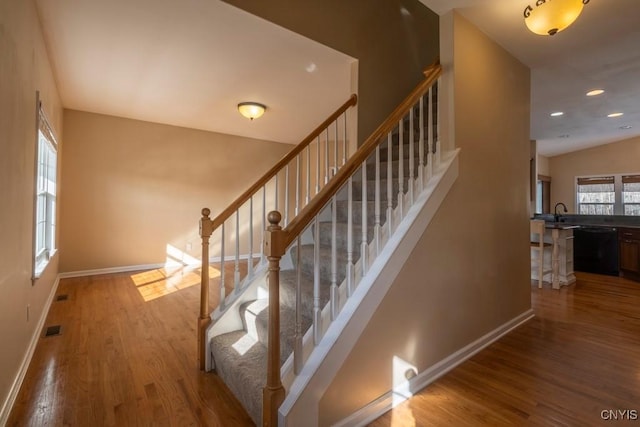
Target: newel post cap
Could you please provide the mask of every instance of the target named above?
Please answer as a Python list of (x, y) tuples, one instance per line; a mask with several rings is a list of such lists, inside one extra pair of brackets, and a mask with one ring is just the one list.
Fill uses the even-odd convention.
[(263, 246), (264, 254), (268, 257), (281, 257), (285, 252), (286, 248), (284, 244), (285, 236), (283, 231), (279, 224), (283, 216), (277, 211), (272, 211), (268, 213), (267, 218), (269, 225), (265, 233), (264, 240), (264, 248)]

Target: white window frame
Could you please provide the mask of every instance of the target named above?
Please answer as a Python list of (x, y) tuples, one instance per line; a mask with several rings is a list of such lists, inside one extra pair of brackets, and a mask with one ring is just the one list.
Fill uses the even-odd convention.
[(626, 205), (640, 205), (640, 203), (636, 202), (624, 203), (624, 189), (625, 179), (629, 183), (638, 183), (640, 180), (640, 174), (623, 174), (621, 180), (622, 178), (621, 185), (621, 197), (622, 211), (625, 216), (639, 216), (637, 215), (626, 215)]
[(57, 179), (57, 152), (58, 146), (56, 137), (43, 109), (38, 91), (36, 95), (37, 103), (37, 116), (35, 156), (34, 203), (33, 236), (33, 280), (38, 279), (42, 274), (56, 251)]
[(574, 191), (576, 207), (576, 213), (580, 213), (580, 205), (578, 189), (579, 189), (578, 180), (581, 178), (601, 178), (614, 176), (614, 201), (613, 206), (614, 210), (612, 215), (616, 215), (625, 216), (624, 210), (622, 177), (627, 176), (636, 175), (640, 176), (640, 172), (635, 173), (606, 174), (596, 175), (590, 175), (576, 176), (574, 180), (575, 187)]

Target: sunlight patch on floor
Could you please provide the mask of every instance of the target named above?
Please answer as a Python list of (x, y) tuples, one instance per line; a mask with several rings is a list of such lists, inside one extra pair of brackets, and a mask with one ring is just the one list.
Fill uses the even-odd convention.
[[(167, 258), (164, 267), (139, 273), (133, 274), (130, 277), (145, 302), (151, 301), (158, 298), (201, 283), (200, 268), (197, 260), (183, 253), (171, 245), (167, 245)], [(215, 278), (220, 276), (220, 271), (216, 268), (209, 266), (209, 278)]]

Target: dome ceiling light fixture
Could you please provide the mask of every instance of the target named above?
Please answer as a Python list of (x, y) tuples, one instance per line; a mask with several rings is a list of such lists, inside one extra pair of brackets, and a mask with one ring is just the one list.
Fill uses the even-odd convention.
[(552, 36), (570, 26), (578, 17), (581, 13), (584, 5), (590, 0), (536, 0), (534, 6), (528, 5), (524, 10), (524, 17), (526, 26), (535, 34)]
[(255, 102), (243, 102), (238, 104), (237, 108), (241, 115), (251, 120), (261, 117), (264, 113), (267, 107), (263, 104)]

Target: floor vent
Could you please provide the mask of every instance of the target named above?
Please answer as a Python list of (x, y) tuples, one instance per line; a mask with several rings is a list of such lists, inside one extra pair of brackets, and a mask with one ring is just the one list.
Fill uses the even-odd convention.
[(68, 300), (68, 294), (61, 294), (56, 297), (56, 301), (64, 301)]
[(53, 325), (55, 326), (50, 326), (46, 328), (44, 337), (56, 336), (61, 334), (61, 325)]

